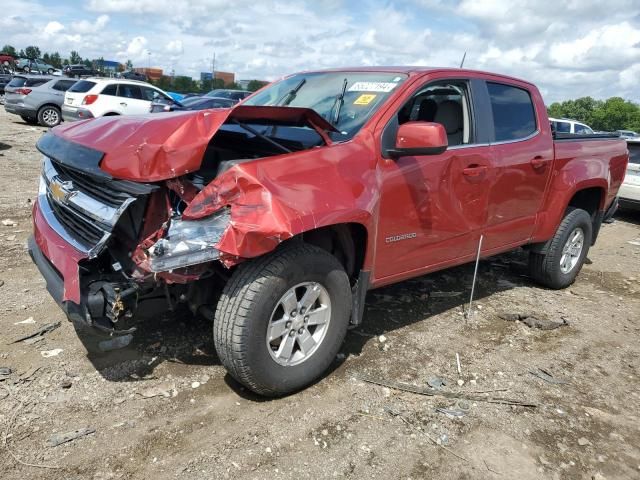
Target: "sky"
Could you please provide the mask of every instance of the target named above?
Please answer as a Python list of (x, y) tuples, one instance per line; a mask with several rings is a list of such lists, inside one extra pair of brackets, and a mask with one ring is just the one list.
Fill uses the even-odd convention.
[(283, 75), (303, 70), (362, 65), (412, 65), (457, 67), (466, 51), (465, 67), (512, 75), (537, 83), (547, 103), (590, 95), (596, 98), (620, 96), (640, 103), (640, 0), (565, 0), (558, 2), (527, 0), (311, 0), (286, 1), (254, 0), (11, 0), (9, 9), (0, 16), (0, 45), (10, 44), (19, 49), (36, 44), (43, 51), (58, 51), (65, 56), (76, 49), (83, 58), (103, 58), (124, 62), (130, 58), (136, 66), (150, 66), (198, 78), (201, 71), (210, 71), (214, 52), (217, 70), (236, 72), (236, 79), (277, 79)]

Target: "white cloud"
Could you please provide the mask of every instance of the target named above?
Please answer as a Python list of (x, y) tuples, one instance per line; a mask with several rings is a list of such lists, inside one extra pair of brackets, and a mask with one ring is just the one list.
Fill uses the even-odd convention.
[(60, 23), (56, 21), (52, 21), (48, 23), (47, 24), (44, 29), (44, 34), (47, 35), (53, 35), (62, 31), (66, 27)]
[(382, 3), (377, 0), (366, 0), (356, 8), (343, 0), (271, 0), (264, 2), (237, 0), (231, 5), (225, 0), (89, 0), (83, 11), (59, 1), (55, 6), (38, 4), (37, 0), (12, 0), (18, 7), (12, 11), (30, 11), (29, 18), (11, 14), (0, 17), (0, 27), (4, 41), (21, 48), (34, 43), (46, 51), (58, 50), (64, 54), (74, 48), (84, 57), (122, 60), (131, 59), (137, 65), (152, 65), (198, 77), (200, 71), (210, 71), (212, 57), (215, 51), (217, 69), (236, 72), (239, 78), (275, 78), (298, 70), (353, 65), (412, 65), (457, 66), (466, 51), (465, 67), (500, 72), (527, 79), (539, 85), (547, 102), (586, 95), (598, 97), (620, 95), (640, 101), (637, 75), (640, 71), (640, 0), (565, 0), (559, 5), (527, 0), (400, 0)]

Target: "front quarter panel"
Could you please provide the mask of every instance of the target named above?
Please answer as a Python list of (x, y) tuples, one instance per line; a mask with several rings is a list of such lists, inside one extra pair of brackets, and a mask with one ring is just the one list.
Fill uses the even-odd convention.
[(253, 258), (273, 250), (283, 241), (301, 233), (326, 226), (344, 223), (360, 223), (369, 231), (371, 227), (372, 212), (377, 205), (379, 192), (376, 185), (375, 155), (367, 143), (355, 139), (350, 142), (259, 160), (237, 165), (219, 176), (201, 191), (185, 211), (183, 217), (189, 219), (201, 218), (225, 207), (230, 207), (232, 221), (216, 247), (222, 252), (222, 260), (229, 266), (247, 258)]

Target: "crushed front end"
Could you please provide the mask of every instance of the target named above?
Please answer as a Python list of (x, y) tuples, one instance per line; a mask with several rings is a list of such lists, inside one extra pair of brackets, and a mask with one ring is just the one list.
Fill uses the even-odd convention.
[(211, 275), (210, 262), (219, 256), (213, 247), (228, 222), (228, 212), (223, 211), (204, 222), (182, 221), (170, 218), (184, 206), (182, 199), (163, 183), (150, 184), (115, 179), (101, 172), (98, 167), (102, 154), (51, 135), (38, 144), (44, 155), (38, 197), (33, 210), (34, 233), (29, 242), (30, 255), (46, 281), (47, 289), (79, 331), (96, 337), (98, 344), (111, 345), (115, 337), (129, 341), (138, 319), (171, 309), (179, 302), (191, 303), (192, 310), (200, 307), (202, 283)]

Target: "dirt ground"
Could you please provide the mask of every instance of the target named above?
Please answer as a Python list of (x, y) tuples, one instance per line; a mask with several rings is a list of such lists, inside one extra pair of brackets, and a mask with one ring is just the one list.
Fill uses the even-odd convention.
[[(259, 399), (227, 377), (214, 352), (210, 324), (176, 314), (146, 322), (130, 347), (99, 357), (88, 357), (73, 328), (45, 290), (44, 283), (26, 252), (31, 204), (37, 192), (40, 158), (33, 144), (45, 129), (31, 126), (0, 108), (0, 219), (12, 219), (17, 225), (0, 227), (0, 367), (9, 367), (12, 373), (0, 377), (0, 475), (4, 480), (29, 478), (102, 479), (300, 478), (503, 479), (640, 479), (640, 242), (640, 222), (640, 214), (619, 214), (614, 224), (604, 226), (600, 237), (575, 285), (561, 292), (538, 288), (525, 276), (524, 251), (483, 260), (480, 265), (477, 309), (467, 322), (462, 314), (471, 284), (472, 266), (465, 266), (368, 293), (363, 327), (351, 331), (330, 373), (304, 392), (276, 400)], [(476, 395), (476, 400), (417, 395), (363, 382), (364, 377), (425, 387), (437, 377), (448, 381), (441, 391)], [(510, 313), (569, 323), (556, 329), (546, 331), (500, 317)], [(36, 342), (11, 342), (57, 320), (62, 325)], [(85, 428), (94, 432), (58, 446), (50, 446), (51, 436)], [(537, 408), (485, 402), (493, 396), (533, 402)]]

